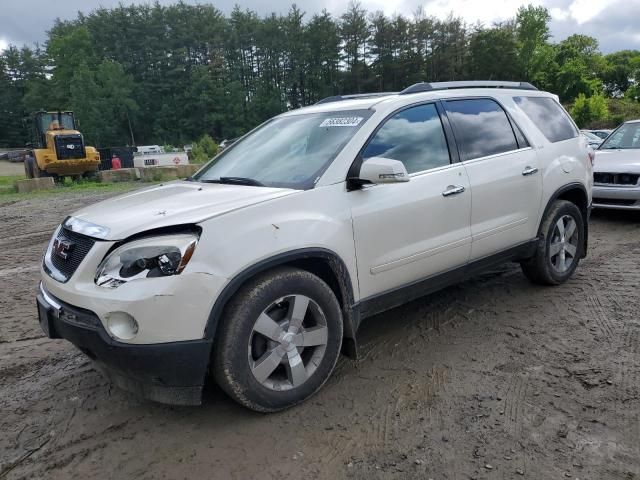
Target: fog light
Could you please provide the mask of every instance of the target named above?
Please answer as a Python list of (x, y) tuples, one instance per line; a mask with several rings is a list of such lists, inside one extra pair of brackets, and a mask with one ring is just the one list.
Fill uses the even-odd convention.
[(128, 340), (134, 337), (138, 332), (138, 325), (136, 320), (132, 316), (125, 312), (111, 312), (106, 315), (107, 323), (107, 329), (111, 335), (119, 339)]

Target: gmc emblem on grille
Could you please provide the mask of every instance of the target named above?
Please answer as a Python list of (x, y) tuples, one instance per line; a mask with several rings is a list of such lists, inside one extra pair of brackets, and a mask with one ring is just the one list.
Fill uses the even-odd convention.
[(53, 247), (53, 253), (64, 260), (66, 260), (71, 252), (74, 246), (74, 244), (65, 238), (61, 237), (54, 240)]

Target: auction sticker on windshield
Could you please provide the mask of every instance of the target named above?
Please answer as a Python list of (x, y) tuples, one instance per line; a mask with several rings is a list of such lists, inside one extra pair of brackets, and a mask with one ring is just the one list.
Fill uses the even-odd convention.
[(363, 119), (363, 117), (334, 117), (332, 118), (328, 118), (323, 121), (318, 127), (354, 127), (358, 125)]

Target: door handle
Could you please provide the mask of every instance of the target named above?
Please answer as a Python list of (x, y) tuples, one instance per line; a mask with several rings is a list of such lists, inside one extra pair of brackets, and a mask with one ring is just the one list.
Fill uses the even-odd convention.
[(446, 197), (449, 196), (459, 194), (464, 192), (465, 191), (465, 187), (463, 186), (459, 186), (449, 185), (446, 190), (442, 192), (442, 195)]
[(538, 172), (538, 168), (528, 166), (522, 171), (522, 175), (525, 176), (527, 176), (532, 175)]

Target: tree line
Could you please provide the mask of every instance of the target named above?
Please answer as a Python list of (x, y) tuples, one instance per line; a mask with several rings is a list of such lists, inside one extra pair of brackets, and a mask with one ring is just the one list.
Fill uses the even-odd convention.
[[(379, 91), (397, 91), (419, 81), (443, 81), (473, 79), (528, 81), (541, 88), (558, 94), (562, 102), (572, 104), (579, 98), (583, 125), (607, 114), (600, 107), (604, 97), (636, 101), (640, 94), (640, 51), (627, 50), (601, 55), (596, 38), (578, 34), (556, 43), (551, 41), (548, 10), (530, 5), (519, 9), (514, 19), (489, 26), (481, 24), (468, 25), (460, 18), (436, 19), (419, 9), (409, 16), (367, 12), (358, 2), (351, 2), (337, 18), (326, 11), (309, 15), (293, 4), (286, 15), (258, 16), (256, 12), (237, 7), (227, 16), (211, 5), (188, 5), (181, 2), (167, 6), (152, 4), (100, 8), (67, 21), (55, 21), (43, 46), (11, 46), (0, 54), (0, 146), (20, 146), (29, 140), (23, 119), (37, 110), (74, 110), (87, 142), (100, 146), (143, 144), (186, 144), (206, 134), (218, 140), (235, 137), (279, 112), (311, 104), (330, 95)], [(589, 110), (589, 101), (599, 109)]]

